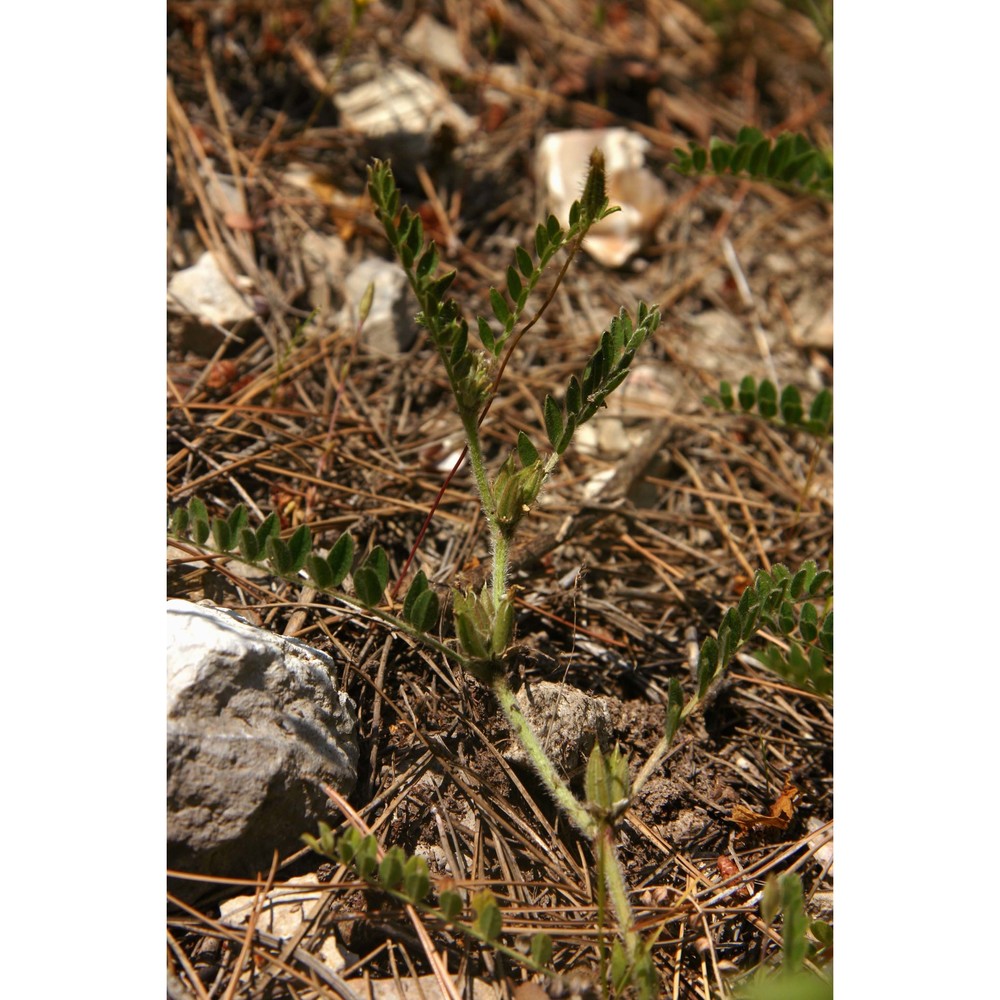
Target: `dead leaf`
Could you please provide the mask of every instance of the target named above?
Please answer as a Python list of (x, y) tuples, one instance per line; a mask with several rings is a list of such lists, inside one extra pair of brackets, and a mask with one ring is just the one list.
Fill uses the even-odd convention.
[(750, 831), (763, 828), (786, 829), (794, 814), (794, 803), (800, 791), (786, 779), (783, 789), (767, 814), (759, 813), (742, 804), (734, 806), (729, 820), (740, 826), (739, 836), (746, 836)]

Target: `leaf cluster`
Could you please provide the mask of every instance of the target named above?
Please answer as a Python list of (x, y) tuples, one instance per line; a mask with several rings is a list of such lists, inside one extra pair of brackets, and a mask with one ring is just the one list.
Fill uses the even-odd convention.
[[(312, 535), (307, 525), (300, 525), (286, 540), (281, 537), (279, 520), (273, 511), (256, 530), (249, 528), (247, 508), (241, 503), (226, 518), (210, 517), (202, 500), (193, 496), (187, 506), (175, 509), (171, 519), (171, 531), (177, 537), (186, 537), (200, 547), (224, 554), (237, 552), (243, 561), (268, 570), (278, 577), (296, 579), (303, 573), (317, 590), (341, 597), (347, 597), (338, 590), (350, 575), (356, 600), (370, 609), (381, 604), (389, 578), (390, 568), (387, 555), (381, 546), (374, 546), (355, 567), (355, 543), (350, 533), (344, 532), (323, 556), (314, 552)], [(402, 618), (420, 632), (429, 632), (436, 626), (440, 611), (440, 601), (421, 569), (412, 581), (403, 602)]]
[(660, 312), (640, 301), (635, 324), (623, 308), (602, 334), (599, 345), (580, 376), (571, 376), (561, 408), (551, 395), (545, 397), (543, 411), (547, 436), (556, 454), (562, 455), (568, 446), (577, 428), (591, 419), (605, 402), (606, 397), (624, 381), (636, 352), (660, 324)]
[(457, 403), (464, 416), (474, 415), (487, 397), (489, 384), (487, 366), (470, 350), (468, 340), (468, 323), (455, 299), (446, 295), (456, 276), (455, 269), (439, 275), (440, 255), (433, 240), (425, 240), (422, 219), (406, 205), (401, 206), (399, 193), (391, 167), (387, 162), (376, 160), (368, 169), (368, 189), (376, 215), (407, 276), (420, 307), (417, 319), (426, 328), (446, 370)]
[(755, 127), (745, 127), (739, 130), (735, 143), (728, 143), (713, 137), (707, 150), (693, 141), (689, 141), (687, 151), (676, 147), (674, 169), (684, 175), (720, 175), (745, 176), (770, 182), (778, 186), (796, 187), (831, 199), (833, 192), (833, 166), (831, 154), (814, 146), (805, 136), (795, 133), (784, 133), (772, 140)]
[(800, 392), (795, 386), (787, 386), (779, 392), (774, 383), (766, 378), (758, 385), (752, 375), (746, 375), (741, 381), (735, 396), (730, 381), (721, 380), (717, 397), (710, 395), (703, 397), (703, 402), (716, 409), (734, 412), (738, 403), (742, 412), (755, 415), (769, 422), (779, 423), (789, 428), (804, 431), (820, 439), (829, 438), (833, 429), (833, 393), (825, 387), (812, 399), (807, 416)]
[(380, 862), (378, 844), (374, 834), (363, 835), (352, 827), (337, 838), (328, 824), (320, 820), (318, 825), (319, 837), (304, 833), (300, 839), (314, 852), (353, 869), (361, 880), (399, 901), (416, 907), (425, 915), (439, 920), (453, 929), (494, 948), (536, 972), (551, 972), (552, 939), (541, 931), (532, 936), (529, 954), (525, 955), (503, 945), (499, 940), (503, 927), (503, 915), (496, 897), (489, 889), (476, 892), (469, 901), (468, 914), (464, 895), (455, 889), (444, 889), (437, 893), (437, 903), (429, 902), (431, 883), (427, 862), (418, 855), (408, 856), (402, 848), (394, 846), (385, 851)]
[[(764, 628), (788, 638), (794, 631), (809, 648), (803, 655), (809, 668), (801, 677), (797, 663), (792, 669), (767, 654), (758, 654), (759, 661), (794, 683), (827, 694), (832, 693), (833, 613), (830, 609), (821, 617), (813, 601), (832, 599), (832, 572), (818, 569), (815, 562), (809, 559), (794, 575), (783, 565), (775, 563), (770, 572), (758, 570), (753, 584), (745, 588), (738, 604), (725, 612), (718, 630), (718, 638), (706, 637), (700, 650), (698, 676), (698, 697), (702, 699), (713, 681), (719, 676), (742, 646)], [(668, 701), (668, 723), (671, 715)]]

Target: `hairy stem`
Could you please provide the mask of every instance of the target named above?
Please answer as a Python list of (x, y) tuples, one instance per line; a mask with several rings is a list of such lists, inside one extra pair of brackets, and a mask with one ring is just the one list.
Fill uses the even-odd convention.
[(546, 788), (574, 825), (587, 837), (593, 839), (597, 833), (597, 823), (575, 796), (557, 772), (523, 713), (505, 677), (501, 676), (493, 680), (492, 687), (508, 724), (523, 747)]

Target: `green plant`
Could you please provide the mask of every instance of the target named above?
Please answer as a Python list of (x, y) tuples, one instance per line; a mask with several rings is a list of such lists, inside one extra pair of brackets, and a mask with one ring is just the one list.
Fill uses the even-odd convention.
[(833, 167), (832, 154), (817, 148), (801, 134), (783, 133), (773, 140), (758, 129), (748, 126), (740, 129), (734, 144), (713, 137), (707, 149), (690, 140), (687, 149), (675, 148), (674, 153), (676, 162), (670, 165), (682, 175), (728, 175), (766, 181), (777, 186), (797, 188), (829, 198), (833, 195)]
[(812, 399), (807, 416), (799, 390), (794, 386), (787, 386), (779, 392), (776, 386), (769, 379), (765, 379), (758, 385), (753, 376), (747, 375), (741, 380), (735, 397), (730, 381), (721, 380), (718, 395), (703, 396), (703, 401), (714, 408), (736, 413), (737, 402), (743, 413), (755, 415), (766, 421), (782, 425), (791, 429), (801, 430), (821, 439), (829, 438), (833, 429), (833, 395), (829, 389), (823, 389)]
[[(560, 403), (552, 394), (544, 397), (542, 434), (535, 440), (523, 432), (493, 475), (485, 459), (480, 429), (517, 342), (540, 318), (590, 227), (613, 211), (605, 197), (603, 157), (595, 151), (582, 197), (571, 207), (568, 229), (551, 216), (536, 228), (532, 248), (517, 246), (502, 289), (489, 289), (491, 316), (477, 316), (474, 323), (482, 349), (470, 345), (470, 323), (448, 292), (456, 272), (440, 273), (436, 245), (425, 240), (420, 218), (402, 205), (389, 164), (377, 162), (369, 169), (369, 190), (378, 218), (407, 275), (420, 307), (419, 317), (444, 367), (466, 439), (468, 455), (488, 530), (493, 559), (491, 577), (480, 590), (452, 593), (453, 639), (436, 637), (442, 603), (422, 571), (414, 575), (397, 614), (384, 607), (391, 566), (384, 550), (376, 545), (358, 559), (351, 534), (342, 534), (324, 554), (314, 552), (310, 529), (305, 524), (283, 538), (274, 513), (254, 530), (242, 504), (225, 517), (212, 517), (198, 497), (172, 514), (172, 531), (201, 548), (238, 556), (285, 579), (300, 582), (304, 573), (311, 585), (350, 607), (358, 608), (446, 655), (491, 689), (509, 727), (526, 752), (544, 786), (570, 822), (590, 842), (597, 871), (596, 894), (600, 914), (613, 913), (616, 936), (609, 948), (602, 943), (599, 954), (606, 991), (618, 996), (631, 986), (642, 999), (657, 996), (658, 982), (651, 951), (656, 938), (639, 933), (616, 847), (616, 824), (644, 784), (662, 763), (682, 722), (698, 707), (711, 685), (742, 646), (762, 628), (782, 630), (786, 608), (822, 595), (830, 577), (809, 563), (794, 575), (780, 566), (761, 574), (701, 648), (697, 690), (686, 699), (678, 679), (670, 680), (662, 739), (633, 779), (625, 755), (617, 748), (606, 754), (596, 744), (587, 764), (584, 799), (578, 799), (552, 762), (520, 708), (510, 683), (516, 626), (509, 572), (510, 544), (579, 427), (594, 416), (609, 394), (624, 381), (636, 352), (659, 325), (659, 311), (640, 302), (634, 319), (623, 309), (613, 317), (588, 362), (567, 383)], [(424, 863), (392, 849), (379, 861), (376, 841), (351, 830), (338, 840), (322, 825), (319, 837), (305, 838), (319, 853), (353, 865), (361, 878), (501, 951), (502, 914), (494, 897), (482, 893), (470, 903), (475, 916), (467, 920), (462, 897), (444, 892), (433, 905), (426, 902), (429, 886)], [(562, 250), (566, 253), (552, 290), (527, 321), (529, 300), (544, 271)], [(533, 944), (529, 964), (536, 970), (547, 966), (552, 942)], [(793, 623), (804, 640), (811, 621), (804, 609)]]
[(768, 925), (772, 925), (780, 913), (782, 917), (780, 961), (777, 968), (760, 965), (754, 973), (738, 986), (734, 994), (737, 1000), (833, 1000), (833, 982), (820, 967), (832, 956), (833, 932), (831, 925), (821, 920), (808, 920), (805, 912), (801, 879), (796, 873), (789, 872), (779, 876), (771, 875), (765, 884), (760, 903), (761, 919)]
[(318, 825), (319, 836), (303, 834), (302, 841), (318, 854), (338, 863), (351, 866), (362, 881), (398, 902), (415, 907), (424, 916), (437, 921), (473, 940), (486, 944), (509, 959), (533, 971), (551, 974), (552, 939), (541, 931), (533, 935), (527, 953), (504, 945), (500, 937), (503, 925), (502, 912), (496, 897), (490, 890), (479, 891), (467, 900), (465, 894), (454, 888), (439, 889), (432, 886), (429, 870), (423, 858), (417, 855), (409, 856), (400, 848), (394, 846), (383, 853), (373, 833), (363, 834), (352, 826), (337, 838), (329, 825), (321, 821)]

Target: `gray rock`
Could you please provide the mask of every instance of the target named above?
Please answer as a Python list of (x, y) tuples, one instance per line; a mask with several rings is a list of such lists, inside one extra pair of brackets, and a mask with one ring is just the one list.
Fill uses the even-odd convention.
[(362, 261), (347, 277), (344, 288), (347, 314), (346, 321), (355, 328), (359, 320), (359, 308), (369, 284), (374, 283), (374, 295), (369, 312), (362, 328), (361, 343), (371, 351), (388, 356), (399, 356), (411, 347), (416, 337), (417, 329), (413, 317), (417, 307), (405, 273), (399, 265), (379, 258)]
[[(332, 809), (320, 786), (324, 782), (349, 795), (357, 779), (358, 752), (354, 703), (332, 683), (336, 665), (328, 656), (300, 642), (271, 634), (221, 609), (171, 599), (168, 603), (167, 751), (168, 865), (174, 869), (224, 876), (249, 876), (269, 868), (274, 849), (285, 855), (300, 845), (300, 834), (315, 831), (318, 819), (329, 819)], [(182, 883), (176, 890), (193, 893), (193, 883)]]

